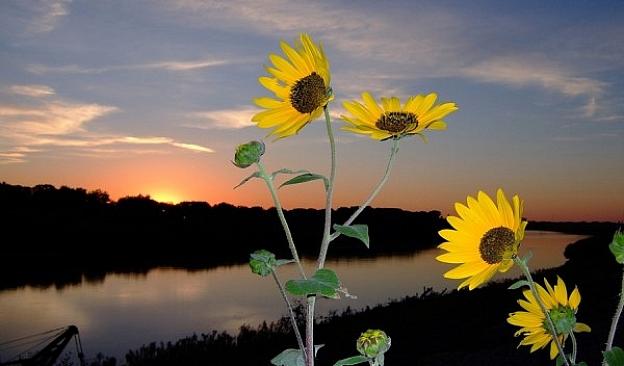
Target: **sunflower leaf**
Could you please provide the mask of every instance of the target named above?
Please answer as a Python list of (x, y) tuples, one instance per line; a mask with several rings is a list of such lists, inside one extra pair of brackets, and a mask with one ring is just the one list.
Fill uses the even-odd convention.
[(267, 276), (272, 273), (277, 264), (276, 258), (274, 254), (269, 251), (262, 249), (263, 250), (258, 250), (250, 254), (250, 258), (249, 265), (253, 273), (257, 274), (263, 277)]
[[(303, 354), (299, 349), (294, 349), (290, 348), (283, 351), (272, 359), (270, 361), (273, 365), (278, 366), (305, 366), (305, 360)], [(315, 356), (320, 348), (324, 346), (324, 344), (314, 345)]]
[(274, 271), (276, 267), (286, 264), (294, 262), (294, 260), (290, 259), (276, 259), (276, 256), (271, 252), (267, 250), (262, 249), (254, 252), (250, 254), (250, 259), (249, 264), (252, 271), (254, 273), (264, 277), (269, 275)]
[(358, 239), (363, 242), (366, 247), (369, 248), (369, 244), (368, 225), (354, 225), (346, 226), (335, 224), (333, 226), (334, 230), (344, 235), (354, 238)]
[(279, 188), (283, 187), (283, 186), (303, 183), (311, 181), (318, 180), (322, 179), (324, 183), (325, 189), (327, 191), (329, 187), (329, 180), (325, 177), (323, 175), (312, 173), (304, 173), (285, 182), (281, 184)]
[(336, 366), (345, 366), (354, 365), (362, 363), (370, 361), (368, 360), (370, 359), (366, 357), (361, 355), (357, 355), (340, 360), (333, 365)]
[(520, 288), (524, 286), (530, 287), (530, 285), (528, 281), (524, 280), (519, 280), (517, 281), (508, 287), (509, 290), (514, 290)]
[(296, 174), (309, 173), (309, 171), (305, 170), (293, 170), (284, 168), (276, 171), (271, 174), (272, 179), (274, 179), (277, 175), (282, 174)]
[(305, 366), (305, 361), (302, 353), (300, 350), (291, 348), (283, 351), (272, 359), (270, 360), (271, 364), (278, 366)]
[(624, 264), (624, 234), (619, 228), (615, 233), (612, 241), (609, 245), (610, 250), (615, 257), (616, 261), (621, 264)]
[(280, 259), (276, 261), (276, 266), (279, 266), (291, 263), (293, 263), (296, 261), (293, 259)]
[(298, 296), (320, 295), (326, 297), (336, 299), (340, 297), (338, 293), (341, 289), (340, 282), (335, 272), (332, 270), (324, 268), (317, 270), (313, 276), (305, 280), (291, 280), (287, 281), (285, 287), (287, 291), (293, 295)]
[(611, 350), (603, 352), (604, 359), (606, 362), (608, 366), (623, 366), (624, 364), (624, 351), (619, 347), (613, 347)]
[(235, 189), (241, 186), (246, 183), (250, 180), (254, 178), (258, 178), (261, 177), (260, 172), (257, 171), (255, 172), (241, 181), (238, 185), (237, 185), (232, 189)]

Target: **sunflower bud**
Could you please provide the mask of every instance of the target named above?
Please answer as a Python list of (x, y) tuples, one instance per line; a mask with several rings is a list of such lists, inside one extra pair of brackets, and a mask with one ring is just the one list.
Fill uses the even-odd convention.
[(265, 151), (265, 144), (261, 141), (252, 141), (247, 143), (239, 145), (236, 149), (235, 156), (233, 164), (240, 168), (246, 168), (255, 163), (259, 162), (261, 157)]
[(615, 257), (617, 262), (624, 265), (624, 234), (619, 228), (615, 233), (612, 241), (609, 246), (609, 248)]
[(361, 334), (356, 343), (356, 347), (358, 351), (364, 356), (370, 358), (375, 358), (380, 355), (386, 352), (390, 347), (391, 343), (391, 339), (387, 336), (385, 332), (381, 330), (374, 330), (370, 329), (365, 332)]

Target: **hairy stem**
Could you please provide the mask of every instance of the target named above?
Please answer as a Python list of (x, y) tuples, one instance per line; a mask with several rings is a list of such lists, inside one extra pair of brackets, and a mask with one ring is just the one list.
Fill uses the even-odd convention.
[[(324, 113), (329, 141), (330, 145), (331, 163), (329, 182), (327, 189), (326, 196), (325, 216), (323, 234), (320, 251), (316, 268), (320, 269), (324, 267), (330, 240), (331, 219), (333, 198), (333, 193), (336, 171), (336, 148), (330, 114), (327, 106), (324, 106)], [(308, 352), (308, 356), (306, 359), (306, 366), (314, 366), (314, 341), (313, 336), (315, 304), (316, 297), (310, 296), (307, 300), (308, 305), (306, 321), (306, 344)]]
[(570, 330), (568, 334), (569, 334), (571, 340), (572, 346), (572, 351), (571, 360), (570, 360), (573, 365), (576, 365), (577, 349), (577, 343), (573, 330)]
[(306, 352), (302, 337), (298, 327), (296, 317), (291, 304), (288, 298), (285, 290), (274, 269), (271, 272), (274, 279), (287, 306), (287, 307), (292, 325), (299, 347), (303, 354), (305, 360), (306, 356)]
[(326, 257), (330, 241), (331, 220), (333, 196), (333, 192), (336, 172), (336, 147), (328, 107), (324, 106), (324, 112), (331, 153), (331, 168), (328, 189), (327, 187), (326, 198), (325, 217), (323, 234), (320, 252), (319, 255), (317, 268), (320, 269), (324, 267)]
[(314, 328), (315, 321), (314, 312), (316, 296), (309, 296), (307, 299), (306, 325), (306, 342), (307, 356), (305, 359), (306, 366), (314, 366)]
[(265, 181), (270, 192), (279, 218), (286, 236), (290, 250), (294, 260), (297, 265), (302, 278), (307, 279), (306, 275), (299, 257), (297, 251), (292, 235), (282, 209), (282, 207), (274, 185), (272, 177), (267, 173), (265, 168), (262, 162), (258, 161), (257, 164), (261, 178)]
[[(390, 151), (390, 155), (388, 161), (385, 172), (382, 178), (366, 200), (349, 218), (343, 225), (346, 226), (350, 225), (363, 211), (367, 207), (370, 205), (373, 200), (379, 193), (387, 181), (389, 177), (393, 162), (396, 156), (399, 149), (399, 139), (393, 139)], [(338, 232), (334, 232), (330, 237), (330, 242), (332, 241), (342, 234)]]
[(547, 311), (543, 302), (536, 289), (534, 280), (533, 280), (529, 269), (526, 263), (522, 260), (516, 256), (514, 257), (514, 261), (521, 269), (530, 286), (530, 289), (540, 308), (540, 309), (545, 316), (547, 320), (547, 327), (554, 340), (560, 355), (563, 357), (564, 362), (566, 366), (571, 366), (566, 355), (565, 355), (563, 347), (556, 332), (556, 329), (548, 311)]
[(623, 274), (622, 281), (622, 285), (620, 293), (620, 299), (614, 316), (611, 324), (606, 347), (606, 351), (610, 351), (612, 348), (615, 335), (619, 319), (621, 315), (622, 311), (624, 307), (624, 272)]

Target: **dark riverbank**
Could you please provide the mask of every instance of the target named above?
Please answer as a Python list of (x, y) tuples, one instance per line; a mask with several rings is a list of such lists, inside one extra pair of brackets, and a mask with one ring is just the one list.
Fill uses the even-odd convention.
[[(80, 283), (84, 280), (94, 282), (102, 281), (107, 273), (145, 273), (155, 267), (175, 267), (189, 269), (202, 269), (248, 262), (250, 252), (263, 248), (273, 251), (281, 258), (290, 258), (290, 252), (275, 210), (258, 207), (237, 207), (224, 203), (213, 205), (203, 202), (185, 202), (175, 205), (157, 202), (146, 196), (126, 197), (112, 202), (105, 192), (44, 185), (25, 187), (1, 183), (0, 188), (0, 219), (5, 239), (0, 246), (0, 289), (13, 288), (27, 285), (45, 287), (53, 285), (59, 287)], [(355, 223), (368, 224), (372, 246), (368, 250), (358, 240), (340, 237), (332, 245), (330, 257), (370, 257), (415, 252), (441, 243), (437, 231), (447, 226), (439, 211), (413, 212), (389, 208), (369, 208), (364, 211)], [(317, 256), (323, 222), (324, 210), (306, 209), (293, 209), (285, 212), (301, 256), (312, 258)], [(345, 222), (356, 208), (340, 208), (334, 211), (335, 222)]]
[[(175, 205), (157, 202), (146, 196), (125, 197), (112, 202), (106, 192), (47, 185), (28, 187), (0, 183), (0, 219), (5, 239), (0, 246), (0, 290), (28, 286), (44, 287), (53, 286), (59, 288), (84, 282), (101, 282), (109, 273), (131, 273), (144, 274), (155, 267), (173, 267), (194, 270), (246, 263), (251, 252), (261, 248), (271, 250), (284, 259), (290, 257), (286, 241), (275, 210), (258, 207), (237, 207), (224, 203), (213, 205), (203, 202), (185, 202)], [(356, 239), (340, 237), (331, 246), (328, 258), (363, 257), (377, 257), (383, 255), (410, 254), (424, 249), (433, 248), (442, 241), (436, 232), (449, 226), (439, 211), (413, 212), (392, 208), (367, 208), (355, 222), (369, 225), (371, 245), (368, 250)], [(323, 223), (323, 210), (307, 209), (293, 209), (285, 212), (301, 256), (316, 259)], [(528, 229), (587, 234), (604, 232), (612, 223), (550, 223), (531, 222)], [(343, 223), (355, 211), (355, 207), (334, 209), (334, 222)]]
[[(392, 348), (386, 357), (387, 365), (418, 365), (425, 366), (452, 365), (553, 365), (544, 349), (530, 355), (528, 347), (516, 348), (520, 339), (513, 336), (516, 328), (505, 322), (509, 313), (520, 309), (516, 302), (521, 295), (521, 290), (506, 290), (513, 281), (494, 283), (471, 292), (465, 290), (442, 294), (424, 290), (421, 294), (357, 312), (350, 311), (324, 319), (315, 330), (317, 342), (325, 345), (318, 353), (318, 365), (332, 365), (336, 360), (355, 354), (354, 341), (361, 332), (369, 328), (383, 328), (392, 338)], [(616, 225), (612, 225), (609, 229), (568, 246), (565, 253), (569, 261), (561, 267), (538, 272), (535, 277), (540, 283), (545, 276), (552, 283), (559, 274), (567, 283), (570, 291), (576, 284), (581, 292), (582, 300), (577, 319), (592, 326), (592, 333), (579, 335), (579, 359), (595, 365), (599, 363), (621, 284), (622, 267), (616, 264), (607, 248)], [(128, 353), (124, 362), (128, 365), (266, 365), (271, 358), (285, 348), (295, 346), (288, 322), (283, 320), (270, 325), (263, 325), (256, 329), (244, 326), (236, 337), (222, 332), (190, 337), (168, 344), (152, 344)], [(624, 345), (624, 333), (618, 331), (615, 344)]]

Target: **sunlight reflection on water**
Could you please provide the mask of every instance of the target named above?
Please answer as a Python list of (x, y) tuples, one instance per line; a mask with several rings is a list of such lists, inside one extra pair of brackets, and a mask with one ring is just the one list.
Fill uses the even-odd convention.
[[(0, 292), (0, 342), (71, 324), (78, 325), (86, 354), (92, 356), (98, 352), (122, 358), (127, 350), (155, 340), (173, 340), (195, 333), (206, 333), (213, 329), (235, 332), (242, 324), (256, 325), (265, 320), (274, 320), (287, 313), (271, 278), (260, 278), (252, 274), (246, 264), (198, 271), (188, 271), (180, 269), (160, 268), (149, 271), (146, 275), (122, 274), (109, 274), (101, 284), (84, 282), (78, 286), (70, 286), (63, 289), (49, 288), (45, 289), (25, 288)], [(329, 260), (326, 266), (335, 270), (350, 293), (357, 295), (358, 299), (329, 300), (323, 299), (318, 302), (320, 315), (349, 306), (356, 309), (385, 302), (421, 292), (425, 286), (438, 290), (457, 287), (458, 281), (444, 280), (442, 274), (453, 266), (436, 262), (434, 257), (441, 253), (438, 249), (430, 249), (411, 255), (361, 259)], [(521, 256), (529, 250), (535, 253), (530, 265), (534, 269), (558, 266), (565, 261), (563, 254), (565, 246), (585, 236), (529, 231), (521, 249)], [(279, 273), (282, 279), (297, 277), (293, 265)], [(520, 274), (514, 268), (507, 273), (496, 275), (496, 279), (516, 277)], [(305, 267), (311, 272), (315, 261), (305, 261)]]

